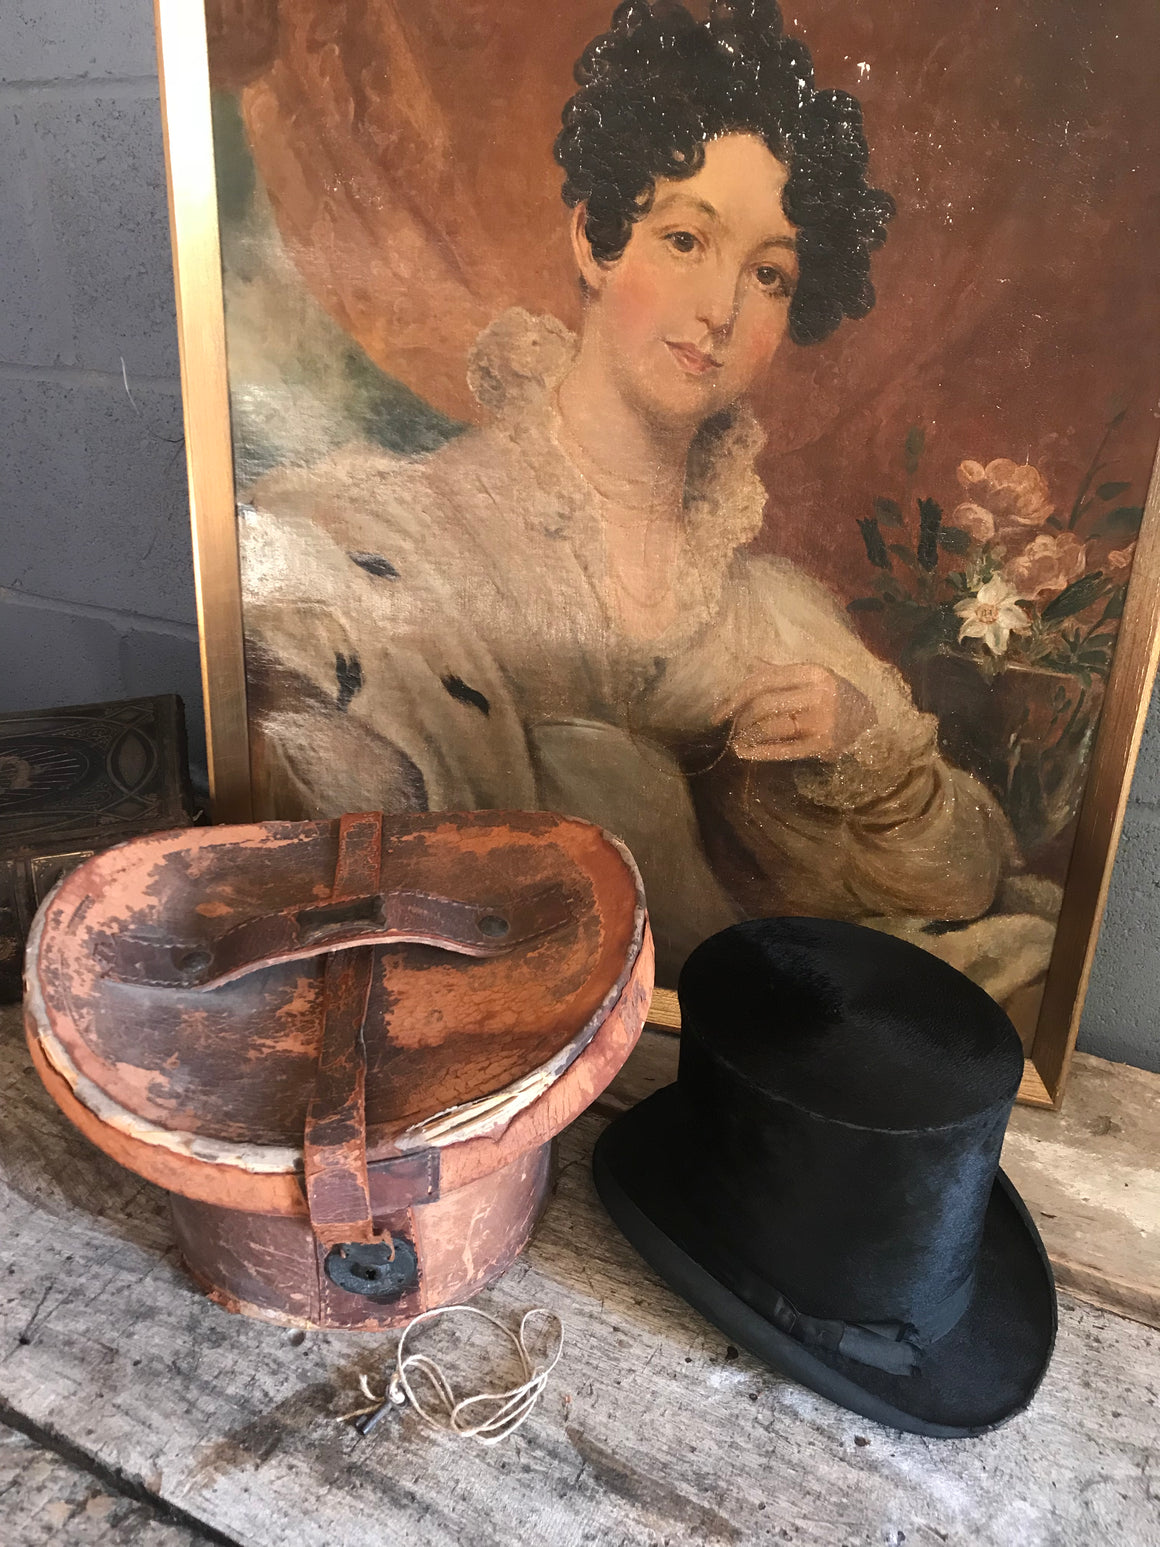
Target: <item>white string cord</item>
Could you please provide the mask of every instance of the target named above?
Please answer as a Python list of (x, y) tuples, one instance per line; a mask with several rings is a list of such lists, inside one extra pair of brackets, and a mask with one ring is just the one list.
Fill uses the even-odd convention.
[[(531, 1308), (521, 1319), (517, 1333), (489, 1314), (470, 1305), (454, 1305), (423, 1312), (411, 1320), (399, 1338), (394, 1369), (385, 1396), (377, 1399), (364, 1376), (360, 1378), (360, 1387), (374, 1406), (344, 1416), (343, 1422), (356, 1417), (360, 1431), (366, 1435), (392, 1406), (399, 1409), (409, 1402), (425, 1425), (489, 1446), (498, 1443), (516, 1430), (529, 1416), (562, 1354), (564, 1326), (555, 1313), (539, 1307)], [(406, 1353), (407, 1339), (416, 1328), (443, 1315), (462, 1314), (478, 1317), (502, 1333), (516, 1352), (524, 1379), (518, 1386), (499, 1392), (479, 1392), (459, 1398), (438, 1362), (421, 1352)], [(528, 1321), (537, 1315), (555, 1323), (556, 1332), (549, 1344), (550, 1358), (540, 1367), (527, 1345), (526, 1332)], [(412, 1376), (425, 1382), (435, 1405), (426, 1407), (412, 1384)]]

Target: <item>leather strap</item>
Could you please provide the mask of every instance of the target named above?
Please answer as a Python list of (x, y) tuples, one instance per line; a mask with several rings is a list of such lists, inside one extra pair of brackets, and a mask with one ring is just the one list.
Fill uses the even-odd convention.
[(342, 1243), (366, 1243), (375, 1240), (367, 1172), (365, 1091), (366, 1065), (364, 1023), (372, 977), (373, 951), (369, 948), (329, 956), (324, 978), (325, 1012), (322, 1046), (314, 1091), (308, 1108), (304, 1138), (304, 1166), (308, 1208), (315, 1236), (327, 1248)]
[[(374, 964), (372, 947), (329, 954), (323, 980), (323, 1034), (316, 1083), (308, 1109), (304, 1138), (304, 1167), (308, 1206), (314, 1234), (325, 1248), (348, 1242), (367, 1243), (375, 1240), (367, 1173), (365, 1092), (366, 1056), (364, 1029)], [(377, 887), (381, 866), (381, 814), (345, 815), (340, 821), (336, 870), (330, 904), (336, 907)]]
[(381, 876), (382, 860), (382, 812), (344, 814), (339, 820), (338, 847), (335, 876), (331, 896), (331, 905), (344, 903), (378, 890)]
[[(161, 940), (124, 933), (98, 937), (92, 948), (105, 978), (128, 984), (207, 992), (277, 962), (323, 956), (323, 1030), (316, 1082), (308, 1108), (304, 1138), (304, 1166), (307, 1200), (314, 1234), (324, 1247), (376, 1241), (366, 1160), (366, 1052), (364, 1026), (374, 977), (375, 947), (414, 942), (473, 957), (494, 958), (573, 921), (577, 904), (564, 887), (555, 883), (494, 906), (407, 889), (383, 890), (383, 820), (381, 812), (348, 814), (339, 819), (336, 869), (329, 899), (243, 921), (215, 939)], [(387, 1191), (426, 1201), (437, 1194), (438, 1167), (412, 1155), (375, 1163), (379, 1193), (388, 1172)]]
[[(374, 974), (375, 950), (368, 944), (354, 950), (347, 941), (343, 949), (328, 953), (324, 977), (323, 1035), (316, 1084), (308, 1109), (304, 1139), (304, 1167), (308, 1208), (313, 1232), (323, 1248), (377, 1242), (371, 1202), (366, 1152), (366, 1064), (365, 1021)], [(327, 909), (341, 910), (377, 886), (381, 868), (382, 814), (347, 815), (341, 819), (335, 879)], [(529, 936), (512, 927), (488, 936), (490, 948), (485, 953), (477, 948), (478, 925), (491, 918), (503, 923), (513, 916), (529, 922), (534, 911), (526, 904), (490, 914), (466, 905), (455, 905), (464, 911), (447, 915), (449, 928), (423, 935), (424, 942), (456, 953), (475, 956), (503, 954)], [(400, 1184), (411, 1183), (427, 1202), (434, 1194), (431, 1168), (409, 1156), (397, 1158)], [(454, 926), (466, 920), (471, 927), (456, 934)], [(376, 1173), (393, 1166), (390, 1160), (376, 1165)]]
[[(371, 825), (378, 822), (381, 865), (381, 814), (375, 813), (341, 818), (336, 887), (329, 900), (243, 921), (214, 940), (156, 940), (125, 932), (97, 937), (92, 947), (103, 978), (123, 983), (190, 990), (210, 990), (280, 962), (373, 945), (412, 943), (441, 947), (479, 958), (495, 958), (532, 939), (565, 926), (574, 916), (575, 906), (565, 887), (554, 883), (496, 906), (407, 889), (382, 890), (380, 870), (369, 863)], [(337, 881), (345, 873), (360, 880), (337, 889)], [(357, 867), (360, 853), (369, 861)]]

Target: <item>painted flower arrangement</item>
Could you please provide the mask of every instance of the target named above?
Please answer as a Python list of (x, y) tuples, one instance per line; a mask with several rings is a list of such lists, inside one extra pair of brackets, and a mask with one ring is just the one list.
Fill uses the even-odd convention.
[(925, 442), (920, 428), (910, 430), (905, 447), (906, 490), (903, 498), (876, 497), (872, 513), (858, 522), (874, 579), (873, 594), (855, 598), (848, 606), (876, 634), (907, 676), (920, 706), (939, 714), (948, 755), (986, 780), (1004, 802), (1025, 845), (1039, 844), (1059, 832), (1075, 813), (1129, 577), (1143, 507), (1126, 502), (1131, 484), (1105, 477), (1104, 452), (1124, 413), (1113, 418), (1070, 504), (1062, 507), (1038, 467), (1006, 458), (959, 463), (954, 500), (917, 495), (916, 485)]

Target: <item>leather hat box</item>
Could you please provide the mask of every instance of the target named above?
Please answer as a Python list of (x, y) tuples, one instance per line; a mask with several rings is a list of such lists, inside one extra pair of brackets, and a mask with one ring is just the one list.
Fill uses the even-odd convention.
[(652, 986), (652, 950), (639, 875), (627, 851), (597, 827), (544, 813), (480, 813), (385, 818), (372, 812), (326, 821), (183, 829), (132, 840), (81, 864), (45, 900), (31, 931), (26, 962), (26, 1028), (36, 1069), (61, 1109), (91, 1141), (131, 1170), (169, 1190), (178, 1241), (188, 1270), (212, 1298), (231, 1309), (293, 1324), (380, 1330), (475, 1293), (509, 1266), (526, 1242), (546, 1195), (551, 1139), (598, 1096), (632, 1050), (647, 1012)]

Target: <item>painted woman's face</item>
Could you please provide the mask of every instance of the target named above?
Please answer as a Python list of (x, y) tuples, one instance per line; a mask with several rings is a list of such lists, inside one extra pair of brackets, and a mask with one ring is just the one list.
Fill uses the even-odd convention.
[(797, 277), (796, 230), (783, 212), (781, 195), (789, 172), (759, 139), (749, 134), (729, 134), (707, 144), (702, 169), (686, 180), (659, 180), (650, 212), (635, 224), (624, 254), (612, 263), (596, 264), (589, 255), (583, 271), (594, 297), (588, 324), (599, 327), (605, 360), (627, 405), (662, 427), (684, 430), (738, 400), (763, 372), (786, 333), (790, 300)]

